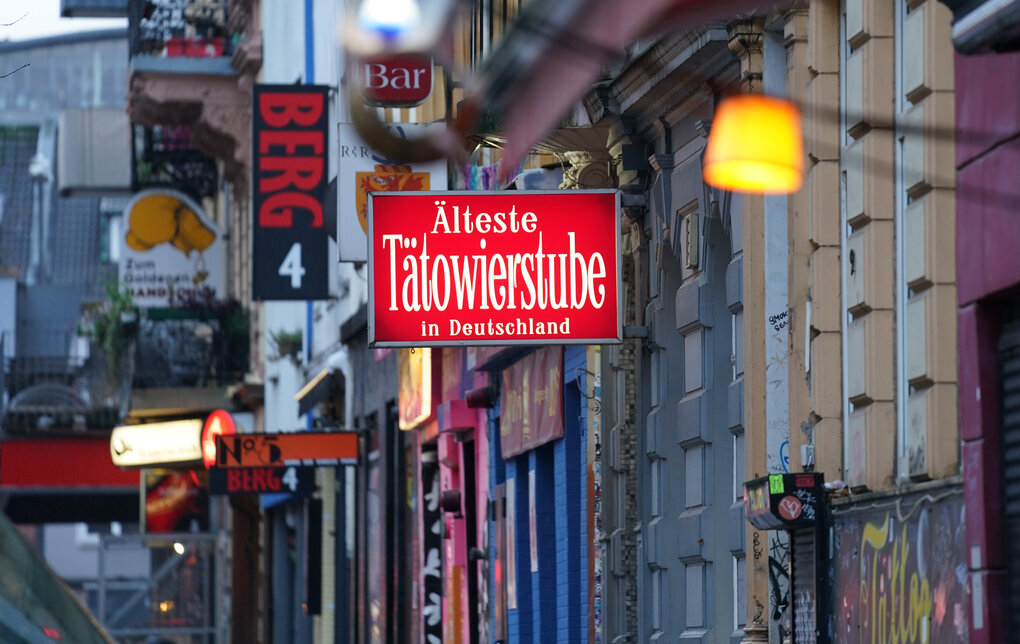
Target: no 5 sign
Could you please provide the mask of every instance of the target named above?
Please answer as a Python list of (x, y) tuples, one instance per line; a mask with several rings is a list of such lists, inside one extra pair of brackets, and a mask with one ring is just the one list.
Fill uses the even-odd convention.
[(328, 181), (328, 160), (327, 136), (329, 109), (327, 87), (302, 85), (255, 85), (253, 92), (253, 298), (259, 300), (304, 300), (325, 299), (328, 294), (328, 233), (324, 223), (324, 206)]

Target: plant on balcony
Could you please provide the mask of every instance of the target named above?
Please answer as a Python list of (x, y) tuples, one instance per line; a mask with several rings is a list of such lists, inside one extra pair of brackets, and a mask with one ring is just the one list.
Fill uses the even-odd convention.
[(128, 289), (118, 289), (117, 284), (109, 283), (105, 288), (107, 299), (103, 301), (86, 305), (83, 311), (83, 317), (76, 330), (79, 335), (90, 338), (103, 350), (112, 382), (121, 382), (126, 375), (129, 353), (133, 332), (137, 327), (138, 313)]
[(269, 357), (272, 361), (288, 357), (295, 365), (299, 364), (299, 355), (302, 347), (303, 337), (301, 331), (293, 331), (280, 330), (269, 332), (269, 342), (272, 353)]
[(212, 340), (214, 353), (209, 375), (221, 379), (241, 378), (248, 368), (250, 342), (251, 322), (248, 313), (238, 300), (232, 298), (218, 299), (210, 290), (176, 294), (171, 298), (170, 305), (175, 310), (186, 312), (191, 317), (215, 322)]

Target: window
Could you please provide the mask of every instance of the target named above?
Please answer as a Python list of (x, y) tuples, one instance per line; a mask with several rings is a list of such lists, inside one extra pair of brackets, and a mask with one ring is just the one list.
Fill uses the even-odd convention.
[(659, 569), (653, 569), (650, 576), (651, 592), (652, 596), (651, 601), (652, 611), (650, 628), (654, 632), (660, 632), (662, 628), (662, 571)]
[(746, 623), (747, 613), (747, 603), (746, 592), (747, 588), (746, 577), (746, 557), (742, 554), (738, 554), (733, 556), (734, 568), (734, 594), (735, 600), (734, 604), (735, 616), (734, 620), (735, 630), (739, 630), (743, 628)]
[(732, 379), (735, 380), (744, 373), (744, 328), (743, 309), (732, 315), (731, 354), (731, 359), (733, 366), (733, 370)]
[(684, 336), (684, 373), (685, 393), (690, 393), (703, 387), (702, 366), (702, 347), (703, 331), (700, 329)]
[(704, 501), (703, 481), (704, 457), (705, 445), (699, 445), (685, 450), (685, 503), (686, 509), (703, 505)]
[(705, 619), (704, 615), (705, 605), (704, 597), (705, 589), (705, 564), (702, 562), (685, 566), (686, 623), (687, 629), (699, 629), (705, 627)]
[(661, 467), (662, 461), (659, 459), (654, 459), (649, 462), (650, 472), (649, 477), (651, 482), (649, 496), (650, 512), (653, 517), (657, 517), (662, 515), (662, 507), (660, 491), (664, 489), (666, 482), (663, 478), (663, 468)]
[(734, 493), (735, 501), (742, 501), (743, 499), (745, 477), (744, 460), (744, 446), (745, 438), (743, 430), (733, 435), (733, 461)]

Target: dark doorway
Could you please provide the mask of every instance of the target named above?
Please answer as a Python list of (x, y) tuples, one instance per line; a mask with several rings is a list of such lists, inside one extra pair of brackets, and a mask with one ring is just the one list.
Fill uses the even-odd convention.
[(465, 515), (465, 525), (468, 555), (468, 567), (467, 584), (470, 632), (470, 644), (478, 644), (479, 640), (478, 593), (478, 578), (480, 559), (473, 558), (471, 553), (477, 552), (478, 546), (477, 538), (476, 481), (475, 442), (473, 440), (464, 442), (462, 451), (463, 457), (464, 496), (463, 503)]

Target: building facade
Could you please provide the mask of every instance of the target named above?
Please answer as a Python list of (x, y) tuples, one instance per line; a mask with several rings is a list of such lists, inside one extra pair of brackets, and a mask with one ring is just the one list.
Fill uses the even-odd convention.
[[(817, 641), (887, 638), (895, 627), (907, 642), (922, 622), (937, 641), (968, 641), (979, 629), (968, 621), (971, 581), (968, 577), (957, 400), (956, 326), (951, 313), (956, 296), (953, 151), (954, 103), (949, 8), (939, 3), (811, 2), (779, 14), (768, 14), (640, 47), (588, 103), (598, 102), (623, 132), (606, 141), (624, 192), (638, 195), (627, 212), (633, 227), (633, 273), (628, 279), (638, 300), (632, 324), (645, 327), (632, 374), (610, 361), (618, 376), (605, 382), (604, 396), (633, 404), (631, 415), (605, 405), (611, 445), (605, 454), (622, 472), (609, 474), (606, 509), (626, 502), (627, 471), (634, 476), (636, 516), (609, 513), (604, 519), (618, 577), (610, 582), (606, 635), (651, 638), (668, 633), (714, 641)], [(805, 185), (785, 197), (726, 194), (702, 183), (700, 162), (716, 101), (740, 91), (785, 96), (804, 108)], [(816, 531), (758, 530), (744, 521), (744, 482), (763, 476), (804, 471), (821, 473), (833, 492)], [(636, 163), (627, 154), (635, 143), (649, 163)], [(921, 588), (916, 603), (898, 582)], [(835, 544), (825, 553), (821, 531), (831, 534)], [(929, 613), (927, 601), (937, 596), (938, 609)], [(631, 394), (628, 377), (639, 383)]]

